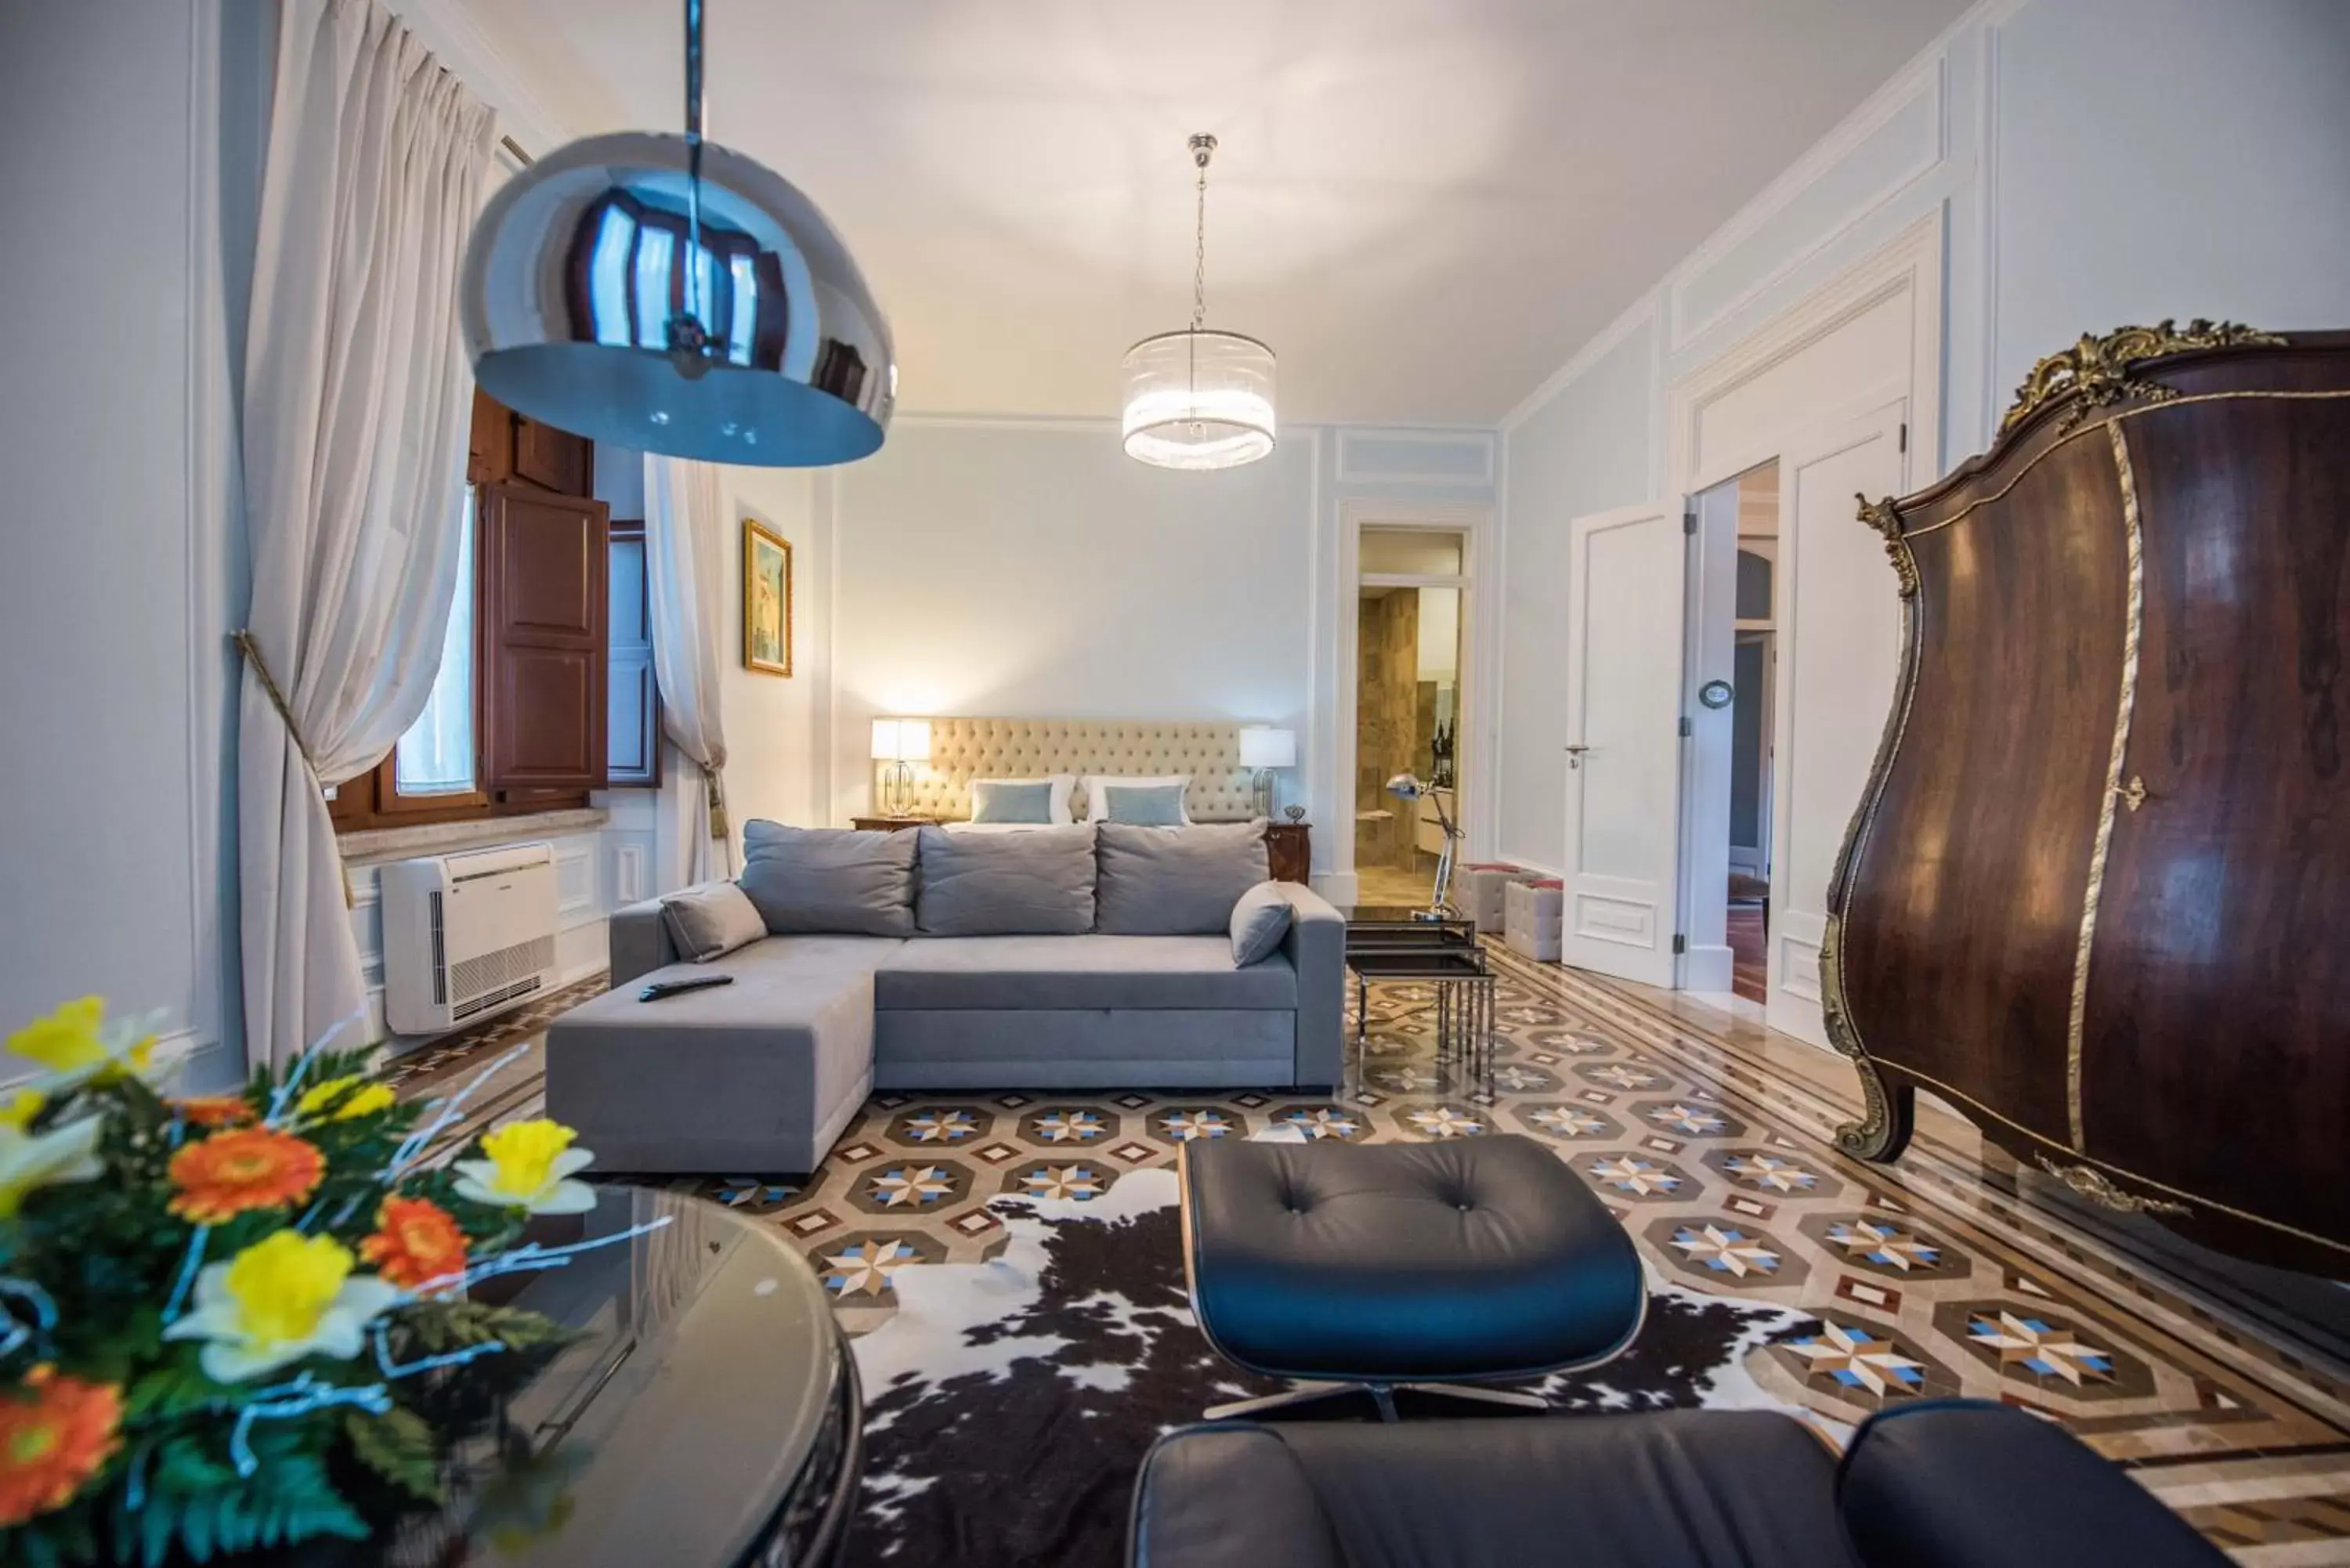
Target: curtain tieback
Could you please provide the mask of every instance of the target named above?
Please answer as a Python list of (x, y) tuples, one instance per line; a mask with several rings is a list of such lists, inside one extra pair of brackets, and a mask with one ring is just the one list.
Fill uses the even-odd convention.
[[(325, 784), (312, 753), (290, 708), (290, 702), (267, 665), (256, 639), (247, 628), (230, 633), (230, 639), (256, 676), (323, 797)], [(347, 909), (355, 908), (355, 898), (347, 866), (340, 864), (339, 846), (338, 850), (338, 869)]]
[(731, 840), (731, 830), (724, 799), (722, 772), (706, 764), (699, 764), (701, 768), (704, 782), (709, 836), (715, 840)]

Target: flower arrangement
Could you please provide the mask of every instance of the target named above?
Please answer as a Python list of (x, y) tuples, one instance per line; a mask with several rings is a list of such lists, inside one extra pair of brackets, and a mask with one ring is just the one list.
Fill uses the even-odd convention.
[(0, 1096), (0, 1563), (145, 1563), (369, 1533), (385, 1499), (438, 1502), (451, 1441), (444, 1392), (463, 1366), (502, 1353), (516, 1367), (568, 1336), (543, 1315), (468, 1298), (467, 1288), (491, 1276), (547, 1266), (633, 1231), (558, 1248), (524, 1239), (532, 1216), (585, 1212), (597, 1198), (577, 1174), (593, 1159), (569, 1129), (546, 1119), (499, 1126), (452, 1165), (426, 1169), (421, 1158), (493, 1066), (445, 1104), (405, 1104), (363, 1072), (364, 1053), (309, 1052), (277, 1074), (260, 1069), (238, 1093), (175, 1099), (164, 1088), (149, 1028), (108, 1023), (97, 998), (72, 1002), (7, 1038), (7, 1049), (42, 1071)]

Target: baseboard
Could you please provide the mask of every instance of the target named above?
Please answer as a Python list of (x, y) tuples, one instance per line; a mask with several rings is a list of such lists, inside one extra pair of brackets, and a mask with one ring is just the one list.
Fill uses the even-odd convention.
[(1686, 952), (1683, 971), (1683, 989), (1694, 992), (1723, 993), (1733, 989), (1734, 969), (1734, 950), (1725, 945), (1694, 945)]

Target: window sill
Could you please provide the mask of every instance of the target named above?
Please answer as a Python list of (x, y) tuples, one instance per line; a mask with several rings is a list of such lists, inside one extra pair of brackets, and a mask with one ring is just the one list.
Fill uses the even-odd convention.
[(595, 832), (607, 826), (609, 813), (598, 806), (449, 823), (350, 831), (338, 835), (338, 844), (346, 865), (367, 863), (534, 839)]

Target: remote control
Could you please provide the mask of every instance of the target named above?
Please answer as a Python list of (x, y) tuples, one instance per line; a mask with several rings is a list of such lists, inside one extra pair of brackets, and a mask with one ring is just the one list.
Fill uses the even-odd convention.
[(639, 993), (638, 1001), (647, 1002), (670, 996), (733, 983), (733, 976), (721, 974), (655, 982), (647, 985)]

